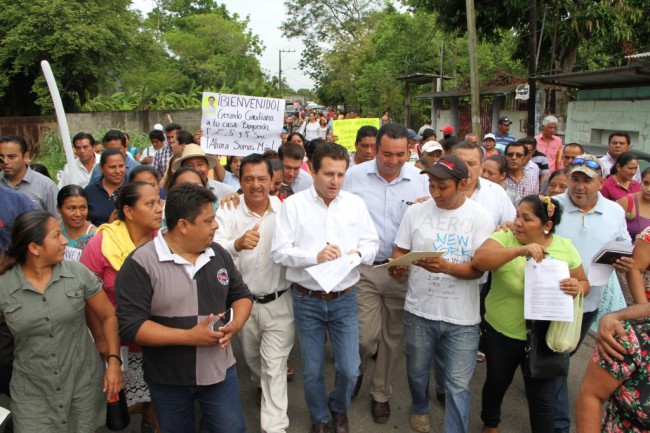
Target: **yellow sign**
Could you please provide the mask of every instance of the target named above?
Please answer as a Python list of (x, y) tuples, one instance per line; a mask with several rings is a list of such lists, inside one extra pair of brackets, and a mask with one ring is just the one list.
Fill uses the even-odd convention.
[(380, 127), (380, 118), (358, 118), (354, 119), (333, 120), (333, 135), (338, 137), (335, 142), (345, 147), (350, 151), (354, 151), (357, 132), (363, 126), (369, 125), (378, 128)]

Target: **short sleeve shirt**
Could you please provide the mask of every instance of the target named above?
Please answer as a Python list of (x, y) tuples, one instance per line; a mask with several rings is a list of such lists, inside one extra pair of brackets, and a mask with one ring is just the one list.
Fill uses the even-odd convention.
[[(85, 318), (85, 300), (95, 296), (102, 289), (99, 279), (80, 263), (64, 261), (54, 266), (51, 278), (43, 293), (38, 291), (25, 279), (22, 266), (18, 264), (0, 277), (0, 309), (15, 339), (14, 368), (11, 384), (12, 408), (16, 421), (20, 423), (20, 431), (67, 431), (66, 425), (93, 425), (86, 431), (92, 431), (106, 420), (100, 419), (107, 402), (102, 391), (103, 369), (99, 356), (87, 330)], [(78, 395), (85, 395), (79, 400)]]
[[(522, 257), (517, 257), (496, 270), (492, 272), (492, 280), (491, 289), (486, 299), (486, 308), (485, 319), (494, 329), (510, 338), (521, 340), (526, 340), (526, 329), (524, 317), (524, 271), (526, 259)], [(553, 239), (547, 250), (549, 257), (568, 263), (570, 269), (578, 268), (581, 264), (580, 255), (569, 239), (553, 235)], [(511, 231), (502, 231), (494, 232), (490, 237), (505, 248), (523, 246)]]

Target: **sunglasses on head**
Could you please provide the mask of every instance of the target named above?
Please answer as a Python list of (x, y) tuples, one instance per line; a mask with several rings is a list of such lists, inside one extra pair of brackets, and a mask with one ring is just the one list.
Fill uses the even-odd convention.
[(506, 153), (506, 156), (512, 158), (522, 158), (525, 156), (524, 153), (518, 152), (510, 152)]
[(580, 166), (585, 165), (589, 168), (597, 170), (601, 170), (601, 167), (598, 162), (597, 162), (593, 160), (589, 160), (582, 158), (574, 158), (572, 162), (571, 161), (571, 166)]

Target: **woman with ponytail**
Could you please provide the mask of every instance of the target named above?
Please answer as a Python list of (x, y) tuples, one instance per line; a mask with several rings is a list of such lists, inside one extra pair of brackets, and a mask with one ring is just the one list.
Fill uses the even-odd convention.
[[(122, 187), (116, 201), (117, 220), (112, 223), (101, 225), (92, 240), (88, 243), (81, 256), (80, 262), (85, 265), (103, 281), (105, 291), (113, 305), (116, 305), (115, 290), (115, 279), (124, 261), (134, 249), (154, 238), (161, 226), (162, 216), (161, 201), (157, 190), (147, 182), (133, 181)], [(128, 364), (125, 377), (125, 392), (130, 413), (143, 413), (141, 432), (154, 432), (156, 423), (148, 388), (143, 377), (141, 346), (134, 344), (124, 342), (123, 346), (128, 349), (128, 355), (123, 361)], [(96, 323), (96, 318), (88, 316), (99, 352), (105, 355), (107, 347)]]
[[(47, 211), (29, 211), (17, 218), (11, 232), (11, 243), (8, 249), (0, 258), (0, 310), (15, 340), (13, 371), (10, 387), (14, 427), (16, 432), (56, 431), (92, 432), (105, 423), (106, 400), (111, 398), (122, 388), (117, 323), (114, 309), (103, 290), (101, 281), (84, 266), (76, 262), (63, 261), (67, 242), (57, 220)], [(102, 329), (109, 355), (105, 369), (86, 328), (85, 311), (93, 313)]]

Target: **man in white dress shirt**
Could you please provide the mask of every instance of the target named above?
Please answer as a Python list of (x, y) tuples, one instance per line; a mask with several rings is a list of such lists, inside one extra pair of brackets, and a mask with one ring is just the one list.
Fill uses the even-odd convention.
[(95, 165), (99, 164), (100, 155), (95, 153), (93, 149), (95, 141), (94, 137), (90, 133), (80, 132), (73, 137), (72, 141), (76, 158), (73, 163), (77, 166), (77, 179), (74, 179), (68, 164), (66, 163), (59, 178), (58, 188), (60, 189), (69, 184), (76, 184), (85, 188), (89, 182), (92, 171)]
[[(347, 414), (359, 370), (359, 328), (355, 285), (359, 280), (359, 271), (354, 267), (328, 292), (310, 274), (305, 268), (341, 258), (341, 266), (348, 264), (372, 264), (378, 249), (378, 236), (364, 201), (357, 196), (341, 189), (349, 163), (349, 157), (345, 147), (329, 142), (318, 146), (312, 157), (313, 171), (313, 184), (309, 189), (295, 194), (285, 200), (278, 216), (272, 247), (271, 256), (274, 261), (287, 267), (287, 279), (292, 282), (294, 317), (300, 343), (303, 368), (305, 398), (312, 420), (311, 433), (326, 433), (331, 418), (333, 433), (345, 433), (349, 432)], [(336, 379), (334, 390), (328, 395), (325, 388), (324, 365), (325, 357), (324, 342), (326, 331), (329, 335), (335, 358)]]
[(249, 318), (239, 334), (246, 362), (251, 371), (254, 380), (262, 390), (260, 421), (261, 430), (267, 433), (284, 433), (289, 426), (287, 388), (287, 360), (294, 341), (293, 305), (285, 266), (274, 263), (270, 257), (271, 243), (281, 202), (278, 197), (269, 196), (272, 183), (273, 173), (270, 162), (258, 153), (243, 158), (241, 165), (241, 187), (243, 191), (243, 201), (238, 207), (220, 208), (217, 212), (218, 229), (213, 239), (229, 252), (253, 296), (253, 308)]

